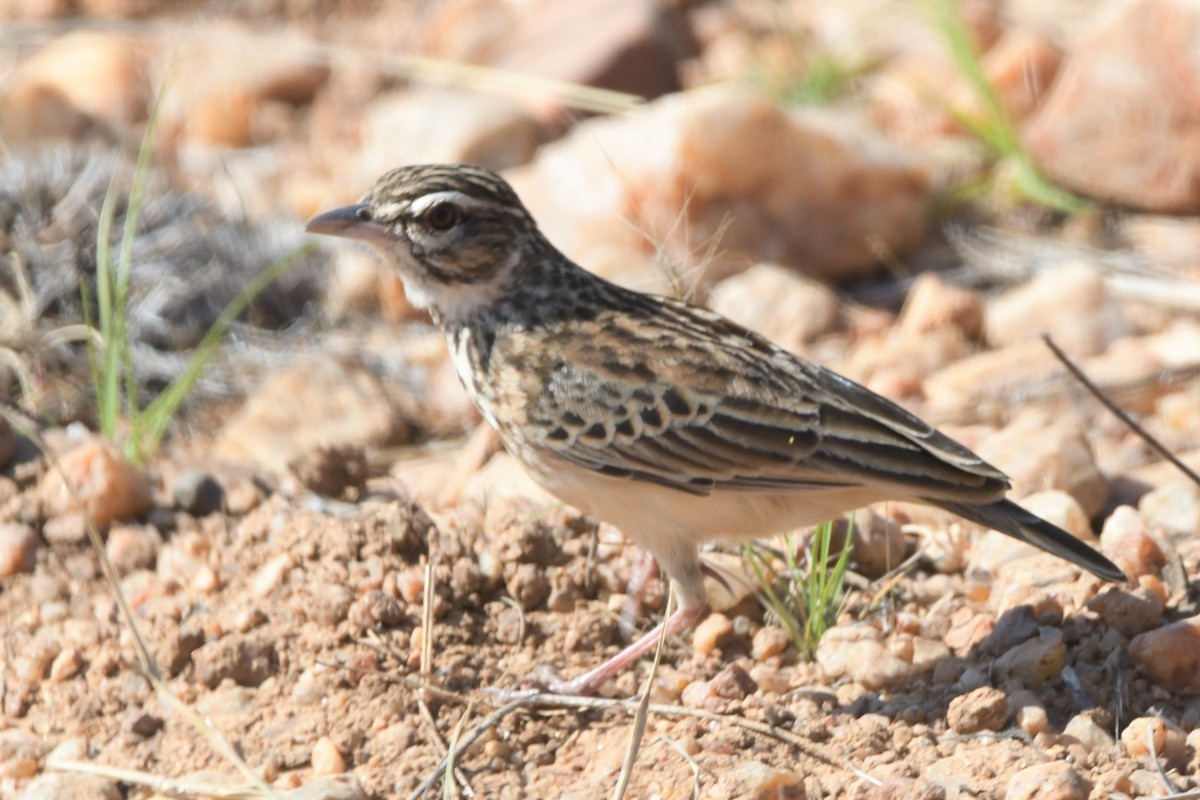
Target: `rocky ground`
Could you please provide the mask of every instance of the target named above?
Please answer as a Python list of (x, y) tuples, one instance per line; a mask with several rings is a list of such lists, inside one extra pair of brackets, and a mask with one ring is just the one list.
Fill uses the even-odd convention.
[[(354, 198), (388, 167), (422, 161), (470, 161), (504, 171), (553, 242), (582, 264), (619, 283), (701, 302), (913, 409), (1011, 475), (1020, 502), (1107, 553), (1131, 578), (1118, 587), (943, 513), (893, 502), (857, 513), (845, 607), (809, 662), (755, 595), (753, 574), (736, 545), (711, 548), (713, 614), (666, 650), (650, 684), (652, 705), (627, 798), (1151, 798), (1200, 788), (1200, 618), (1193, 576), (1200, 573), (1200, 489), (1103, 408), (1045, 347), (1045, 333), (1167, 450), (1200, 468), (1200, 147), (1195, 107), (1200, 11), (1182, 0), (1046, 4), (973, 0), (952, 4), (488, 0), (181, 3), (152, 0), (0, 0), (0, 390), (7, 401), (0, 425), (0, 795), (19, 799), (244, 795), (252, 791), (222, 741), (281, 796), (294, 798), (475, 797), (610, 798), (635, 728), (632, 703), (652, 673), (648, 659), (588, 703), (504, 696), (547, 668), (572, 677), (657, 620), (666, 599), (657, 579), (635, 617), (626, 594), (639, 558), (620, 533), (546, 496), (482, 434), (434, 328), (365, 252), (322, 244), (250, 305), (159, 447), (139, 465), (96, 436), (99, 415), (79, 326), (95, 290), (96, 240), (103, 197), (115, 185), (117, 229), (129, 214), (133, 159), (160, 90), (148, 177), (130, 264), (129, 346), (143, 405), (173, 379), (222, 308), (259, 272), (304, 244), (303, 220)], [(992, 93), (951, 52), (956, 18)], [(89, 519), (116, 577), (119, 596), (89, 538)]]

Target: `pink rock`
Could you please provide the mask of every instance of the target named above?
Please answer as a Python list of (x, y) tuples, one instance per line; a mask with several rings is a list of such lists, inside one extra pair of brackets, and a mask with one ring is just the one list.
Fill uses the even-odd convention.
[(1200, 77), (1200, 7), (1187, 0), (1139, 0), (1118, 5), (1113, 13), (1104, 15), (1069, 58), (1042, 108), (1027, 122), (1022, 139), (1048, 176), (1068, 187), (1092, 197), (1151, 210), (1182, 213), (1200, 212), (1200, 118), (1196, 113), (1194, 89)]
[(112, 444), (96, 439), (92, 439), (61, 455), (39, 486), (39, 493), (51, 516), (60, 516), (84, 510), (96, 525), (103, 527), (114, 521), (130, 519), (148, 511), (152, 504), (152, 487), (145, 471), (125, 458)]
[[(646, 256), (661, 252), (687, 276), (701, 266), (705, 274), (692, 282), (710, 283), (762, 259), (784, 264), (815, 277), (838, 279), (874, 271), (880, 247), (897, 254), (909, 251), (924, 239), (930, 184), (923, 165), (856, 119), (816, 110), (790, 114), (745, 91), (714, 87), (665, 97), (619, 117), (592, 119), (578, 126), (566, 138), (542, 148), (532, 166), (508, 175), (552, 242), (585, 266), (591, 266), (593, 255), (619, 251)], [(703, 243), (719, 241), (720, 246), (712, 254)]]
[(1063, 761), (1057, 761), (1034, 765), (1017, 772), (1009, 781), (1004, 794), (1004, 800), (1087, 800), (1091, 791), (1091, 784), (1068, 763)]
[(1194, 616), (1136, 636), (1130, 643), (1130, 655), (1137, 666), (1151, 681), (1173, 692), (1184, 694), (1200, 694), (1200, 616)]

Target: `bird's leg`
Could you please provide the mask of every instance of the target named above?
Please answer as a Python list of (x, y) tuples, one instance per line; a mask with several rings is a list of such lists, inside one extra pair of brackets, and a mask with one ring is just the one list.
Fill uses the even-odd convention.
[(630, 570), (630, 576), (627, 588), (627, 598), (623, 605), (618, 620), (618, 628), (622, 636), (626, 639), (632, 638), (647, 595), (647, 589), (652, 579), (659, 574), (659, 566), (653, 555), (647, 550), (639, 548)]
[(663, 635), (663, 627), (666, 626), (666, 636), (673, 636), (692, 626), (706, 614), (707, 604), (692, 608), (682, 607), (673, 612), (665, 622), (661, 623), (616, 655), (599, 666), (571, 680), (550, 680), (546, 688), (557, 694), (588, 696), (596, 694), (609, 679), (627, 668), (655, 648)]
[(673, 593), (679, 604), (678, 608), (670, 617), (601, 665), (570, 681), (552, 680), (547, 687), (554, 693), (586, 696), (595, 694), (611, 678), (654, 649), (662, 637), (664, 625), (668, 636), (673, 636), (692, 626), (703, 617), (707, 609), (707, 591), (703, 580), (701, 566), (693, 545), (687, 545), (676, 552), (666, 551), (653, 554), (663, 571), (671, 578)]

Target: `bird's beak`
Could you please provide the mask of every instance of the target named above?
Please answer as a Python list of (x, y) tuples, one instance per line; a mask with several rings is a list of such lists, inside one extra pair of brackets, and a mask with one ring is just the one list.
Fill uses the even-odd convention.
[(368, 204), (363, 203), (334, 209), (316, 216), (307, 223), (305, 229), (311, 233), (337, 236), (370, 242), (385, 243), (393, 241), (395, 237), (386, 227), (374, 221), (371, 217)]

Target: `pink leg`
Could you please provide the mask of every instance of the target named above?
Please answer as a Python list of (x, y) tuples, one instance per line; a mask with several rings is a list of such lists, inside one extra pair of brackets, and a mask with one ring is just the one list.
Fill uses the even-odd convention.
[(656, 648), (661, 637), (663, 625), (667, 627), (667, 636), (673, 636), (692, 626), (706, 614), (706, 604), (689, 608), (683, 606), (671, 614), (668, 620), (656, 626), (641, 638), (601, 665), (569, 681), (557, 680), (550, 681), (548, 687), (551, 692), (559, 694), (586, 696), (594, 695), (613, 676), (627, 668), (639, 659)]
[(659, 567), (657, 562), (649, 551), (640, 548), (630, 569), (630, 576), (627, 592), (628, 596), (623, 606), (618, 619), (618, 628), (622, 636), (627, 639), (633, 637), (646, 597), (648, 584), (659, 572)]

